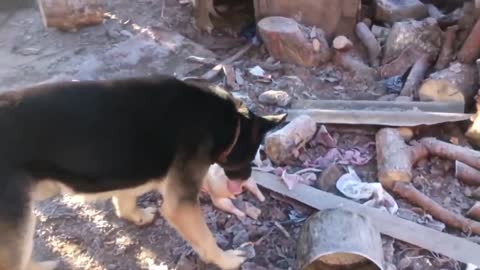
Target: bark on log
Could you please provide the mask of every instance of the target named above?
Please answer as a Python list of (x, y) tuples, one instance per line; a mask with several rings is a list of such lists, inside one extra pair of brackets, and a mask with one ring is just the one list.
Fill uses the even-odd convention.
[(379, 65), (379, 56), (381, 52), (381, 48), (379, 42), (378, 42), (373, 34), (365, 23), (361, 22), (359, 22), (356, 27), (356, 33), (359, 38), (365, 46), (367, 48), (369, 57), (370, 65), (374, 66), (375, 67)]
[(460, 62), (467, 64), (471, 64), (475, 62), (478, 57), (479, 59), (480, 55), (480, 19), (478, 19), (476, 23), (462, 47), (457, 56)]
[(380, 67), (380, 74), (382, 78), (387, 78), (389, 77), (403, 75), (408, 69), (414, 65), (416, 61), (424, 55), (426, 55), (423, 52), (412, 47), (409, 47), (402, 51), (400, 55), (397, 58), (390, 62), (385, 64)]
[(480, 169), (480, 152), (460, 146), (459, 146), (441, 141), (434, 138), (424, 138), (420, 140), (421, 144), (425, 146), (430, 154), (435, 155), (440, 157), (459, 161), (468, 165), (475, 168)]
[(378, 176), (379, 180), (383, 187), (387, 188), (391, 188), (396, 181), (405, 182), (410, 182), (412, 177), (412, 166), (419, 160), (426, 157), (428, 154), (427, 150), (423, 145), (419, 144), (411, 146), (407, 145), (398, 129), (388, 128), (384, 128), (376, 133), (376, 146), (377, 158)]
[(457, 160), (455, 163), (455, 174), (456, 178), (467, 185), (478, 186), (480, 186), (480, 171)]
[(417, 90), (424, 78), (427, 71), (431, 64), (430, 56), (424, 55), (417, 60), (413, 66), (401, 91), (400, 96), (407, 96), (411, 97), (417, 94)]
[(39, 0), (38, 3), (44, 26), (48, 28), (56, 28), (63, 31), (76, 31), (81, 27), (94, 25), (102, 23), (104, 18), (103, 5), (103, 0)]
[(480, 236), (480, 223), (466, 218), (461, 215), (457, 214), (446, 209), (433, 200), (428, 197), (416, 189), (412, 184), (408, 183), (396, 182), (393, 186), (392, 190), (397, 194), (413, 204), (419, 206), (436, 219), (442, 222), (451, 227), (459, 229), (465, 232), (472, 232)]
[(311, 41), (307, 38), (307, 34), (303, 32), (297, 22), (292, 19), (284, 17), (275, 16), (265, 18), (258, 22), (258, 31), (265, 45), (271, 56), (278, 60), (296, 64), (307, 67), (314, 67), (329, 60), (331, 53), (326, 40), (320, 40), (321, 36), (316, 38), (319, 39), (321, 47), (318, 51), (316, 51)]
[(287, 164), (298, 157), (299, 153), (299, 149), (311, 140), (315, 134), (317, 128), (315, 120), (308, 116), (304, 115), (294, 119), (284, 127), (274, 132), (267, 135), (265, 139), (265, 152), (272, 161), (278, 164)]
[(480, 202), (476, 202), (467, 212), (467, 216), (474, 219), (478, 221), (480, 221)]
[(407, 48), (411, 47), (423, 53), (430, 55), (432, 59), (436, 59), (440, 50), (442, 42), (442, 32), (436, 20), (432, 18), (428, 18), (421, 21), (409, 20), (395, 23), (393, 26), (389, 36), (385, 45), (385, 50), (382, 64), (388, 63), (395, 59)]
[(474, 95), (475, 95), (478, 75), (477, 71), (473, 65), (469, 65), (458, 63), (453, 63), (447, 68), (431, 74), (427, 80), (425, 80), (419, 90), (419, 99), (422, 101), (449, 101), (462, 102), (468, 106), (472, 104)]
[(439, 70), (443, 69), (447, 67), (451, 61), (454, 50), (454, 46), (455, 42), (456, 34), (459, 28), (456, 24), (447, 28), (443, 35), (443, 41), (442, 48), (436, 63), (435, 66), (435, 70)]

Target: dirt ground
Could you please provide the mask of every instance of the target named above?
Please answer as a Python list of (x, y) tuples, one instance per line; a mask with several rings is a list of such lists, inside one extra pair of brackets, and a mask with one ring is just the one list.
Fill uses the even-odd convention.
[[(38, 10), (33, 3), (0, 11), (0, 91), (49, 80), (68, 79), (98, 79), (159, 73), (175, 74), (180, 77), (201, 74), (213, 66), (190, 62), (185, 59), (191, 55), (221, 59), (235, 52), (246, 42), (240, 30), (248, 28), (249, 20), (242, 23), (224, 27), (222, 31), (215, 31), (213, 36), (197, 33), (192, 25), (191, 4), (180, 4), (177, 0), (115, 0), (107, 0), (107, 12), (103, 25), (84, 28), (72, 34), (44, 28)], [(178, 269), (217, 269), (201, 262), (191, 249), (159, 215), (151, 225), (140, 228), (116, 217), (110, 201), (87, 204), (78, 202), (69, 197), (59, 197), (37, 204), (35, 211), (38, 221), (36, 231), (34, 257), (41, 260), (61, 259), (60, 269), (86, 269), (90, 270), (137, 269), (159, 270)], [(249, 194), (241, 195), (236, 202), (248, 201), (262, 210), (259, 220), (246, 219), (241, 221), (235, 217), (214, 209), (207, 195), (202, 197), (202, 206), (208, 223), (222, 249), (235, 248), (246, 242), (254, 243), (255, 255), (241, 269), (293, 269), (295, 260), (295, 245), (301, 224), (314, 210), (262, 189), (267, 198), (266, 203), (259, 203)], [(331, 65), (308, 69), (285, 64), (270, 64), (265, 49), (257, 46), (233, 65), (246, 82), (236, 93), (259, 112), (278, 112), (284, 109), (260, 104), (257, 95), (269, 89), (284, 89), (294, 98), (376, 99), (387, 94), (385, 89), (364, 81)], [(443, 160), (434, 159), (423, 162), (415, 172), (415, 185), (448, 208), (463, 213), (473, 202), (464, 195), (468, 190), (454, 179), (451, 164)], [(390, 265), (389, 269), (463, 269), (464, 265), (424, 250), (384, 237), (385, 256)], [(375, 129), (350, 131), (328, 127), (336, 131), (340, 143), (363, 144), (373, 141)], [(400, 201), (400, 216), (443, 230), (442, 224), (434, 221), (423, 213)], [(376, 175), (375, 160), (366, 165), (354, 167), (364, 180), (374, 181)], [(257, 65), (263, 67), (274, 79), (266, 82), (248, 74), (248, 69)], [(161, 203), (159, 195), (151, 193), (142, 197), (138, 202), (142, 207), (155, 206)], [(249, 16), (227, 16), (238, 21)], [(242, 14), (242, 5), (232, 12)], [(220, 75), (216, 83), (224, 84)]]

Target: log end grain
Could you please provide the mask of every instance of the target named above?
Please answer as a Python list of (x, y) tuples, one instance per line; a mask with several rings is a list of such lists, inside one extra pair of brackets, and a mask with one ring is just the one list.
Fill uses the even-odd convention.
[(273, 16), (264, 18), (258, 22), (258, 31), (267, 49), (272, 57), (279, 60), (307, 67), (314, 67), (329, 60), (330, 58), (330, 49), (327, 42), (320, 37), (317, 37), (316, 45), (312, 44), (308, 37), (308, 34), (304, 32), (298, 23), (294, 20), (289, 18), (278, 16)]

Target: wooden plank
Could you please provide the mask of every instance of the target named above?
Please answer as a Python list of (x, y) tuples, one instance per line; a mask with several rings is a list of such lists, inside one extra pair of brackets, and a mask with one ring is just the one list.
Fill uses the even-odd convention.
[(422, 125), (432, 125), (449, 122), (457, 122), (467, 120), (469, 120), (472, 114), (450, 113), (431, 112), (411, 111), (375, 111), (353, 110), (338, 110), (316, 109), (308, 109), (304, 110), (298, 109), (293, 109), (288, 111), (287, 122), (301, 115), (308, 115), (313, 118), (316, 122), (326, 124), (339, 124), (362, 125), (375, 125), (397, 127), (410, 127)]
[(382, 234), (404, 241), (417, 246), (446, 256), (464, 263), (471, 263), (476, 265), (480, 265), (480, 246), (468, 240), (441, 232), (432, 229), (387, 213), (375, 208), (368, 207), (347, 199), (301, 184), (296, 185), (292, 190), (288, 190), (277, 176), (267, 173), (254, 171), (253, 176), (257, 183), (263, 187), (289, 197), (319, 210), (323, 210), (333, 208), (345, 208), (351, 211), (370, 217), (373, 223)]
[(291, 104), (291, 109), (315, 109), (338, 110), (359, 110), (382, 111), (413, 111), (411, 110), (430, 112), (459, 113), (464, 113), (464, 103), (460, 102), (433, 102), (411, 101), (387, 101), (365, 100), (299, 100)]

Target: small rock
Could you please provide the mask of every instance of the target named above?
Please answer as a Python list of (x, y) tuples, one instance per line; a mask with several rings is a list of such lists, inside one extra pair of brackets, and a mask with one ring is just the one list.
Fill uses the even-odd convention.
[(120, 38), (121, 35), (119, 30), (118, 32), (118, 29), (108, 29), (106, 33), (107, 36), (113, 39), (115, 39)]
[(220, 247), (225, 248), (228, 246), (229, 242), (225, 237), (223, 234), (217, 233), (215, 235), (215, 239), (217, 243)]
[(17, 53), (18, 53), (25, 56), (37, 55), (39, 54), (41, 50), (37, 48), (23, 48), (17, 51)]
[(131, 38), (129, 37), (133, 37), (133, 35), (130, 31), (126, 30), (121, 30), (120, 33), (122, 35)]
[(245, 229), (241, 229), (241, 230), (233, 232), (234, 236), (234, 237), (232, 241), (232, 245), (234, 248), (238, 247), (242, 244), (249, 241), (248, 234), (248, 233)]
[(342, 86), (338, 85), (336, 86), (334, 86), (333, 89), (337, 91), (341, 91), (346, 89)]
[(420, 19), (425, 18), (428, 14), (428, 9), (423, 3), (418, 0), (376, 0), (376, 9), (375, 19), (380, 21), (393, 23), (405, 19)]
[(339, 178), (344, 174), (341, 169), (340, 167), (335, 164), (332, 164), (323, 171), (320, 177), (315, 183), (315, 187), (316, 187), (324, 191), (334, 191), (335, 189), (336, 183)]
[(291, 100), (292, 100), (290, 96), (287, 92), (279, 90), (269, 90), (259, 95), (258, 99), (259, 101), (264, 104), (281, 106), (284, 107), (290, 104)]
[(237, 249), (244, 251), (245, 251), (247, 260), (248, 259), (251, 259), (255, 257), (256, 255), (254, 244), (252, 242), (248, 242), (243, 244)]
[(265, 71), (259, 66), (258, 65), (254, 67), (249, 69), (249, 73), (257, 77), (265, 77), (266, 75)]
[(257, 220), (261, 213), (261, 211), (260, 209), (256, 207), (252, 204), (248, 202), (245, 202), (245, 211), (246, 215), (250, 217), (255, 220)]

